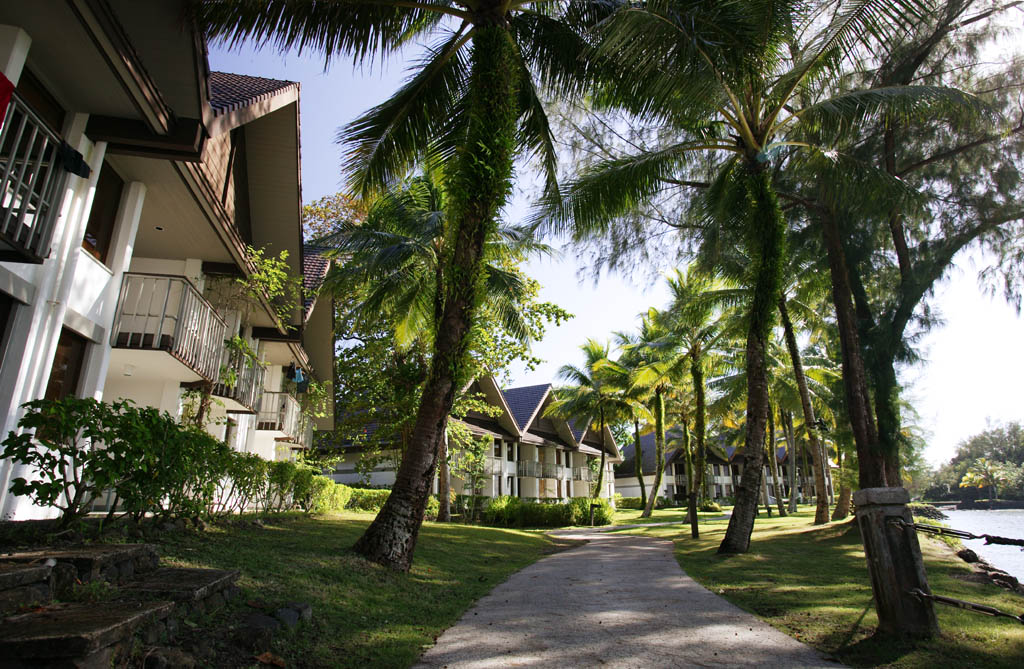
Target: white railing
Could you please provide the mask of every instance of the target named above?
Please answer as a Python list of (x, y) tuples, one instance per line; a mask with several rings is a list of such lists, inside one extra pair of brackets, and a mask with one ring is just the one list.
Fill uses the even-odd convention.
[(542, 474), (542, 478), (556, 479), (560, 479), (564, 477), (564, 466), (552, 463), (543, 463)]
[(178, 276), (136, 273), (124, 273), (112, 338), (112, 347), (119, 348), (161, 350), (169, 353), (208, 381), (219, 380), (227, 327), (225, 322), (187, 278)]
[(60, 161), (58, 151), (62, 140), (14, 91), (0, 129), (0, 242), (0, 260), (16, 260), (40, 263), (48, 254), (67, 174)]
[(589, 467), (590, 466), (579, 466), (573, 468), (573, 474), (572, 476), (573, 480), (589, 482), (593, 480), (593, 473)]
[(484, 465), (484, 473), (489, 475), (500, 474), (502, 473), (502, 462), (501, 458), (493, 457), (486, 457)]
[(298, 440), (303, 436), (308, 426), (311, 430), (311, 424), (303, 418), (299, 403), (290, 393), (263, 391), (257, 421), (257, 430), (281, 431), (287, 437)]
[(264, 384), (265, 368), (261, 364), (237, 350), (232, 350), (226, 354), (223, 364), (224, 368), (231, 371), (234, 381), (233, 385), (226, 383), (222, 375), (221, 382), (214, 387), (213, 395), (232, 399), (255, 412), (260, 410)]
[(517, 476), (521, 477), (542, 478), (542, 472), (541, 463), (533, 461), (528, 461), (520, 460), (517, 464)]

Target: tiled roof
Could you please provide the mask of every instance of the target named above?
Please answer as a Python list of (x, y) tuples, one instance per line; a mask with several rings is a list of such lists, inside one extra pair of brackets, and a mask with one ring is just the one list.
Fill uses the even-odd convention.
[(209, 79), (210, 105), (217, 116), (245, 107), (268, 98), (291, 87), (299, 87), (297, 82), (221, 72), (211, 72)]
[[(656, 453), (655, 434), (652, 432), (641, 436), (640, 442), (642, 457), (641, 462), (643, 474), (655, 474), (656, 465), (655, 457)], [(634, 475), (635, 469), (634, 461), (635, 439), (631, 439), (629, 443), (621, 447), (622, 463), (616, 466), (616, 475), (621, 477)], [(666, 467), (680, 453), (680, 449), (669, 447), (667, 443), (664, 456)], [(667, 430), (666, 440), (671, 442), (671, 437)]]
[(586, 424), (581, 421), (578, 426), (576, 419), (570, 419), (567, 421), (574, 438), (578, 442), (580, 443), (586, 430)]
[(324, 255), (326, 248), (304, 245), (303, 250), (303, 278), (304, 314), (308, 318), (315, 300), (316, 292), (327, 273), (332, 262)]
[(530, 420), (534, 415), (549, 389), (551, 388), (551, 384), (543, 384), (516, 388), (510, 388), (502, 391), (511, 413), (520, 429), (525, 431)]

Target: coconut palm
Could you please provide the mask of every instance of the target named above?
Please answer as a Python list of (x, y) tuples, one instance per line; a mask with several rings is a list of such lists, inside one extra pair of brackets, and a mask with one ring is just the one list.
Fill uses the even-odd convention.
[(593, 20), (598, 13), (590, 4), (485, 0), (425, 0), (414, 2), (394, 0), (263, 0), (199, 0), (191, 5), (195, 20), (211, 36), (234, 45), (246, 40), (262, 45), (319, 52), (326, 60), (350, 54), (358, 62), (395, 52), (412, 41), (431, 43), (404, 86), (387, 100), (349, 124), (340, 135), (347, 148), (353, 187), (366, 195), (401, 177), (427, 154), (448, 164), (448, 226), (441, 262), (446, 268), (430, 367), (413, 430), (413, 445), (405, 450), (389, 500), (354, 547), (358, 554), (403, 572), (410, 567), (432, 482), (449, 412), (468, 372), (466, 357), (471, 327), (480, 302), (484, 248), (497, 227), (497, 218), (510, 193), (515, 156), (532, 154), (545, 172), (549, 188), (553, 186), (556, 166), (554, 144), (536, 87), (543, 81), (555, 94), (570, 94), (587, 67), (581, 56), (582, 43), (572, 25)]
[(636, 334), (620, 331), (613, 333), (615, 344), (622, 352), (614, 366), (608, 366), (614, 384), (620, 388), (623, 400), (628, 403), (631, 410), (631, 419), (634, 430), (634, 474), (637, 479), (640, 491), (641, 507), (646, 508), (647, 497), (642, 464), (641, 433), (641, 421), (654, 421), (647, 403), (650, 399), (645, 389), (632, 385), (632, 380), (643, 361), (638, 354), (635, 346), (637, 339)]
[[(716, 0), (655, 0), (625, 4), (601, 25), (597, 53), (620, 64), (622, 76), (607, 86), (599, 100), (625, 109), (647, 120), (661, 120), (679, 139), (651, 150), (598, 164), (570, 183), (557, 199), (548, 199), (542, 218), (550, 226), (582, 240), (607, 232), (609, 224), (667, 188), (705, 186), (699, 218), (736, 229), (750, 259), (743, 283), (753, 292), (748, 306), (746, 356), (748, 390), (745, 446), (750, 458), (760, 463), (768, 408), (765, 352), (779, 297), (785, 256), (785, 223), (772, 179), (773, 169), (793, 155), (832, 155), (832, 142), (850, 128), (885, 110), (906, 114), (937, 99), (963, 101), (967, 96), (933, 88), (906, 86), (849, 92), (822, 101), (816, 93), (834, 75), (846, 56), (870, 40), (873, 48), (883, 48), (889, 35), (902, 31), (922, 10), (922, 0), (863, 0), (833, 7), (830, 16), (813, 0), (755, 0), (723, 3)], [(746, 469), (720, 553), (747, 551), (760, 485), (759, 466)]]
[(554, 389), (555, 400), (545, 410), (545, 415), (572, 420), (588, 429), (596, 422), (602, 443), (599, 474), (593, 497), (598, 498), (603, 488), (606, 465), (605, 432), (606, 426), (633, 414), (630, 402), (622, 397), (622, 389), (615, 382), (616, 375), (607, 371), (611, 363), (609, 345), (589, 338), (581, 347), (585, 360), (582, 366), (567, 364), (558, 369), (558, 378), (568, 384)]

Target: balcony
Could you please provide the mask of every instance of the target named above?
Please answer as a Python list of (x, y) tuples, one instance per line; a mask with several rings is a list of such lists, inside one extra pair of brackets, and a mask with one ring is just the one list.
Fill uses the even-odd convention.
[(542, 478), (555, 479), (559, 479), (564, 478), (564, 466), (551, 463), (542, 463)]
[(257, 430), (261, 430), (279, 432), (278, 441), (285, 441), (306, 446), (311, 445), (312, 427), (312, 422), (303, 416), (299, 403), (290, 393), (263, 391), (257, 419)]
[(0, 261), (41, 263), (48, 255), (67, 175), (60, 161), (61, 139), (14, 91), (0, 130)]
[(592, 470), (587, 466), (581, 466), (577, 467), (574, 467), (572, 471), (572, 479), (578, 481), (590, 482), (594, 480)]
[(214, 382), (219, 380), (227, 327), (225, 322), (187, 278), (179, 276), (135, 273), (125, 273), (122, 284), (112, 336), (112, 346), (117, 349), (165, 352), (204, 380)]
[(541, 463), (533, 461), (524, 461), (522, 460), (517, 463), (517, 476), (521, 477), (542, 478), (542, 472)]
[(674, 478), (676, 487), (677, 486), (687, 487), (688, 483), (687, 476), (677, 474)]
[(234, 381), (232, 384), (225, 383), (223, 374), (221, 381), (214, 386), (213, 394), (230, 401), (228, 410), (249, 413), (256, 413), (260, 410), (265, 374), (265, 367), (258, 362), (236, 350), (228, 352), (223, 368), (230, 371), (229, 377), (233, 377)]
[(502, 474), (502, 462), (501, 458), (493, 457), (485, 457), (484, 466), (484, 473), (487, 475)]

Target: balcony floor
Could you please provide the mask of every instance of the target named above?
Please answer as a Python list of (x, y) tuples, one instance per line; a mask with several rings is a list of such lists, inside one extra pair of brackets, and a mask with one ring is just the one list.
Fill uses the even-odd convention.
[(169, 381), (192, 382), (201, 380), (201, 376), (168, 352), (163, 350), (114, 348), (111, 353), (108, 376), (120, 376), (125, 375), (126, 365), (134, 368), (131, 377), (137, 380)]

